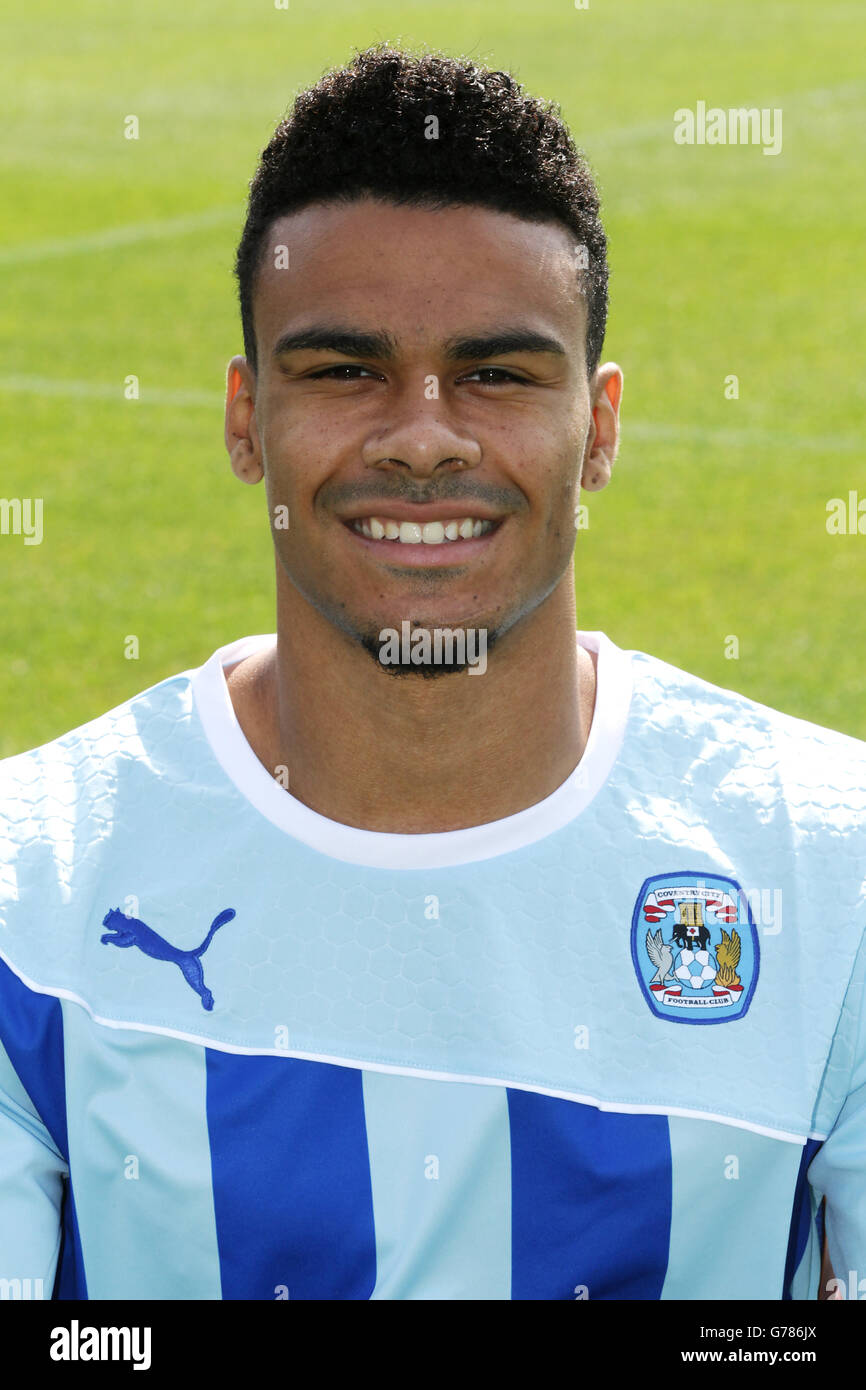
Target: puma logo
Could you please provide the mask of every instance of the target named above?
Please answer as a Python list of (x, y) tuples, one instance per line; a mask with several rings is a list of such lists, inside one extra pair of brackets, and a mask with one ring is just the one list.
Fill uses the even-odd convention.
[(186, 981), (201, 998), (204, 1009), (209, 1011), (213, 1009), (214, 1001), (211, 991), (205, 986), (202, 966), (200, 958), (208, 947), (217, 930), (236, 916), (235, 909), (225, 909), (215, 917), (202, 943), (193, 950), (182, 950), (172, 945), (156, 932), (139, 919), (127, 916), (118, 908), (108, 910), (101, 924), (110, 930), (101, 936), (101, 942), (124, 948), (136, 946), (145, 954), (155, 959), (174, 962), (180, 969)]

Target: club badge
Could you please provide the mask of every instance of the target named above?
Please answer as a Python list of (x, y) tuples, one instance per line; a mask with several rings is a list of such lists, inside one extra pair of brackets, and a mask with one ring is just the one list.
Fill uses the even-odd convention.
[(643, 884), (633, 912), (631, 943), (632, 955), (638, 979), (650, 1008), (656, 1016), (675, 1022), (702, 1024), (728, 1022), (744, 1016), (751, 1002), (759, 972), (759, 945), (757, 931), (747, 897), (735, 880), (708, 873), (684, 871), (649, 877)]

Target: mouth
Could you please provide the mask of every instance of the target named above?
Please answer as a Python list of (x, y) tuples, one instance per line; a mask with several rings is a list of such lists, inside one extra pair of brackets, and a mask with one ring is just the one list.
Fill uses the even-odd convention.
[(439, 545), (474, 539), (490, 533), (499, 523), (487, 519), (470, 516), (459, 518), (436, 518), (424, 522), (408, 521), (385, 516), (372, 515), (367, 517), (355, 518), (348, 523), (352, 530), (370, 539), (393, 541), (402, 545)]
[(502, 526), (504, 518), (495, 519), (467, 513), (461, 516), (434, 513), (431, 508), (424, 520), (413, 520), (382, 513), (377, 513), (345, 519), (343, 524), (352, 535), (394, 563), (427, 566), (463, 562), (484, 551)]

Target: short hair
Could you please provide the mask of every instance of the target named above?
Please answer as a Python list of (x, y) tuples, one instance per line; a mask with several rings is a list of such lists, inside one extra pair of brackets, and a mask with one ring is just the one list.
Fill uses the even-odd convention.
[[(430, 51), (415, 55), (385, 43), (357, 52), (349, 64), (329, 71), (313, 86), (300, 93), (263, 152), (250, 186), (248, 210), (235, 261), (245, 354), (255, 372), (257, 361), (252, 302), (270, 225), (278, 218), (317, 202), (351, 202), (368, 195), (399, 206), (430, 207), (482, 206), (539, 222), (557, 221), (571, 232), (582, 250), (576, 262), (587, 309), (585, 353), (589, 378), (598, 366), (606, 327), (609, 277), (606, 238), (599, 214), (599, 194), (585, 157), (574, 143), (556, 104), (529, 96), (510, 74)], [(438, 120), (437, 138), (427, 138), (431, 116)]]

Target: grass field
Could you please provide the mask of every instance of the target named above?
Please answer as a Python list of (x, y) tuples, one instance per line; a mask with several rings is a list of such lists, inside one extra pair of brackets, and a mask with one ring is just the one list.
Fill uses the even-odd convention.
[[(6, 28), (0, 274), (4, 426), (0, 440), (0, 496), (44, 498), (43, 544), (1, 534), (0, 756), (49, 740), (241, 635), (274, 629), (272, 560), (263, 489), (244, 489), (231, 475), (221, 439), (224, 364), (242, 346), (231, 264), (256, 157), (297, 88), (379, 38), (439, 47), (512, 69), (532, 92), (557, 99), (599, 177), (610, 243), (612, 310), (604, 356), (625, 369), (622, 448), (612, 487), (590, 502), (590, 527), (578, 536), (578, 621), (778, 708), (866, 738), (866, 535), (828, 535), (826, 502), (856, 489), (864, 499), (863, 287), (866, 11), (857, 3), (592, 0), (584, 12), (567, 0), (436, 3), (242, 3), (153, 0), (137, 5), (32, 0)], [(672, 139), (674, 110), (706, 105), (783, 109), (783, 151), (770, 158), (757, 146), (677, 146)], [(124, 400), (124, 377), (140, 377), (141, 400)], [(124, 117), (138, 115), (140, 139), (123, 139)], [(125, 637), (139, 637), (139, 660), (124, 659)], [(739, 377), (739, 400), (724, 398), (727, 375)], [(738, 637), (739, 659), (725, 658), (727, 637)]]

